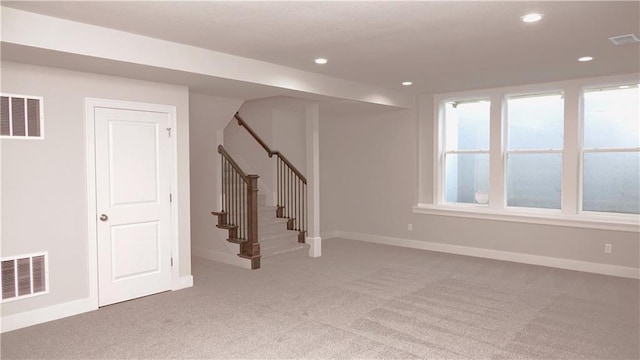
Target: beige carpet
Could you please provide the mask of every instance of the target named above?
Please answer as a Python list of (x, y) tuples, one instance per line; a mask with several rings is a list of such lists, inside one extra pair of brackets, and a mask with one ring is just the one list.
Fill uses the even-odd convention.
[(371, 244), (332, 238), (323, 242), (323, 256), (317, 259), (291, 254), (264, 260), (262, 270), (250, 271), (196, 258), (193, 263), (195, 286), (189, 289), (161, 294), (110, 306), (89, 313), (3, 334), (1, 347), (3, 359), (29, 358), (90, 359), (116, 358), (291, 359), (349, 359), (639, 359), (639, 282), (634, 280)]

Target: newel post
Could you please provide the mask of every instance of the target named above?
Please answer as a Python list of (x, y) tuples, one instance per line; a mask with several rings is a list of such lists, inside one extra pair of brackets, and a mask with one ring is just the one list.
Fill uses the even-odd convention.
[(247, 223), (248, 227), (247, 232), (247, 241), (240, 244), (240, 257), (251, 259), (251, 269), (256, 269), (260, 268), (260, 245), (258, 241), (258, 175), (248, 175), (247, 196)]

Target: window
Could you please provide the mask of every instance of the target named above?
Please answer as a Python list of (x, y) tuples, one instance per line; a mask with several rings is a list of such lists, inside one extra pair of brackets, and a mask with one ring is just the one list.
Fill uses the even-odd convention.
[(640, 92), (637, 85), (624, 85), (614, 87), (585, 89), (583, 96), (583, 111), (582, 186), (581, 210), (586, 211), (640, 214), (640, 112), (639, 108)]
[(43, 138), (42, 98), (40, 97), (18, 95), (2, 94), (0, 98), (0, 137), (5, 138)]
[(564, 115), (563, 98), (561, 93), (545, 94), (514, 96), (507, 97), (507, 144), (505, 153), (506, 159), (506, 194), (507, 206), (539, 208), (560, 209), (561, 205), (561, 183)]
[(445, 201), (449, 203), (477, 203), (484, 204), (488, 203), (489, 175), (489, 113), (490, 103), (486, 100), (473, 100), (471, 101), (453, 101), (445, 103), (445, 129), (443, 158), (445, 173)]
[[(419, 204), (413, 210), (418, 213), (620, 230), (638, 232), (640, 223), (640, 88), (637, 76), (616, 76), (603, 78), (571, 80), (563, 82), (435, 95), (434, 100), (437, 121), (433, 124), (435, 147), (422, 146), (421, 155), (428, 156), (435, 149), (433, 173), (428, 167), (431, 162), (427, 157), (421, 162), (422, 174), (433, 174), (433, 193), (421, 180)], [(424, 124), (430, 124), (433, 118), (421, 117)], [(432, 138), (424, 140), (431, 144)]]

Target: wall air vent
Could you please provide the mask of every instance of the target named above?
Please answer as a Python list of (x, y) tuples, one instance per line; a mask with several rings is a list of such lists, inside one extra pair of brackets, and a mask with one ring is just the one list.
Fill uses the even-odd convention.
[(48, 293), (48, 254), (44, 252), (1, 259), (2, 302), (5, 302)]
[(34, 139), (44, 139), (43, 122), (43, 97), (9, 94), (2, 93), (0, 99), (0, 138), (7, 138)]
[(640, 42), (640, 39), (634, 34), (625, 34), (627, 35), (623, 35), (611, 37), (608, 39), (615, 45), (622, 45), (636, 43)]

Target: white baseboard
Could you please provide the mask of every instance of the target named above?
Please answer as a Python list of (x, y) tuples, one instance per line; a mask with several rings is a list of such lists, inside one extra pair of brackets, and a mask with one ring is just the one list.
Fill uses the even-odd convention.
[(338, 231), (327, 231), (329, 232), (324, 232), (320, 233), (320, 237), (324, 239), (330, 239), (339, 237), (338, 235)]
[[(0, 323), (0, 327), (2, 333), (59, 319), (80, 314), (98, 309), (95, 302), (90, 298), (87, 298), (50, 306), (25, 312), (19, 313), (12, 315), (2, 316)], [(193, 286), (193, 275), (179, 277), (179, 284), (171, 290), (179, 290)]]
[(309, 256), (312, 257), (320, 257), (322, 253), (322, 237), (305, 237), (305, 242), (310, 245), (309, 252)]
[(240, 267), (247, 269), (251, 269), (251, 261), (248, 259), (240, 258), (239, 256), (215, 251), (196, 248), (193, 248), (191, 252), (193, 256), (200, 257), (205, 259), (219, 262)]
[(1, 320), (1, 332), (4, 333), (10, 331), (59, 319), (95, 310), (98, 308), (92, 304), (91, 298), (86, 298), (34, 310), (6, 316), (3, 316)]
[(191, 287), (193, 287), (193, 278), (192, 274), (187, 276), (181, 276), (178, 281), (178, 284), (171, 289), (174, 291), (179, 290)]
[(342, 238), (387, 245), (397, 246), (476, 257), (514, 262), (571, 270), (635, 279), (640, 279), (640, 269), (636, 268), (566, 259), (519, 253), (463, 246), (454, 245), (407, 239), (366, 234), (342, 231), (334, 231), (323, 234), (323, 238)]

